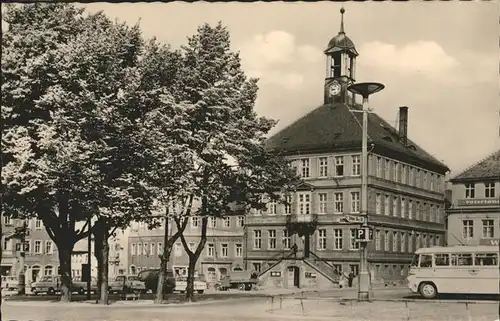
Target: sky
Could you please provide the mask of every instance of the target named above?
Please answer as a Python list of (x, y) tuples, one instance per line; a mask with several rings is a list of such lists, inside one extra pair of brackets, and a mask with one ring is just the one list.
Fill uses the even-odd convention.
[(185, 44), (188, 36), (193, 35), (200, 24), (207, 23), (214, 24), (220, 21), (230, 29), (232, 49), (240, 51), (243, 68), (249, 76), (260, 77), (256, 109), (259, 114), (279, 121), (272, 133), (277, 132), (323, 103), (323, 88), (326, 64), (323, 52), (329, 40), (338, 33), (340, 25), (340, 7), (345, 7), (345, 32), (354, 42), (360, 55), (357, 60), (357, 81), (374, 81), (384, 83), (385, 89), (370, 98), (370, 103), (375, 112), (395, 126), (399, 106), (409, 106), (408, 136), (419, 145), (451, 168), (452, 176), (500, 148), (500, 119), (498, 21), (500, 7), (498, 1), (466, 2), (418, 2), (338, 3), (332, 2), (256, 3), (123, 3), (119, 4), (99, 3), (80, 5), (93, 12), (103, 10), (108, 16), (132, 24), (139, 22), (145, 38), (154, 37), (175, 47)]

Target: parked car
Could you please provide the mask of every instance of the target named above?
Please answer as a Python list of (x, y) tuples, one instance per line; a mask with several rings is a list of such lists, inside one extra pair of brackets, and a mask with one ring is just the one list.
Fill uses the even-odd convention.
[(17, 277), (15, 276), (2, 276), (2, 287), (1, 285), (2, 290), (11, 291), (17, 291), (19, 283), (19, 281)]
[(138, 276), (131, 276), (121, 275), (116, 277), (113, 281), (109, 282), (109, 286), (108, 288), (110, 293), (117, 292), (125, 292), (142, 293), (146, 293), (146, 289), (145, 284)]
[[(42, 276), (39, 281), (32, 283), (31, 288), (32, 294), (37, 295), (43, 293), (50, 294), (54, 294), (60, 291), (61, 285), (61, 280), (60, 276)], [(72, 283), (71, 288), (71, 292), (76, 292), (80, 294), (85, 294), (85, 287), (83, 287), (81, 283)]]
[[(195, 277), (194, 282), (194, 291), (198, 292), (200, 294), (205, 293), (203, 292), (207, 290), (207, 282), (200, 277)], [(187, 285), (187, 277), (179, 277), (175, 280), (176, 284), (174, 290), (174, 291), (178, 292), (183, 293), (186, 291)]]
[[(87, 289), (87, 283), (86, 281), (82, 281), (82, 277), (80, 276), (76, 276), (72, 279), (73, 285), (74, 287), (79, 288), (84, 288), (85, 293)], [(94, 277), (92, 277), (91, 282), (91, 292), (97, 293), (98, 290), (97, 285), (97, 279)]]
[[(145, 283), (146, 290), (156, 294), (157, 289), (159, 273), (160, 273), (160, 269), (149, 269), (141, 271), (138, 275), (138, 278)], [(164, 293), (168, 294), (173, 293), (174, 289), (176, 286), (176, 281), (172, 270), (167, 270), (167, 274), (166, 279), (164, 283)]]

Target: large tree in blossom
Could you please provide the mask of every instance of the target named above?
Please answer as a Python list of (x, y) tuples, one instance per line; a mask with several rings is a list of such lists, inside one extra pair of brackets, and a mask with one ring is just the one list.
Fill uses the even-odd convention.
[(102, 14), (84, 14), (84, 11), (67, 4), (32, 4), (8, 7), (3, 17), (10, 27), (2, 36), (2, 164), (3, 212), (14, 217), (36, 217), (42, 220), (48, 234), (57, 246), (61, 268), (62, 300), (71, 300), (71, 253), (75, 243), (91, 233), (91, 227), (75, 228), (78, 222), (94, 216), (98, 223), (94, 231), (102, 243), (103, 254), (101, 263), (104, 269), (101, 274), (103, 302), (107, 304), (107, 245), (110, 228), (127, 225), (132, 220), (146, 220), (152, 200), (151, 190), (143, 176), (145, 164), (149, 163), (135, 134), (140, 126), (141, 110), (140, 100), (138, 63), (143, 44), (138, 27), (129, 27), (111, 21)]
[[(192, 202), (186, 204), (185, 199), (196, 199), (200, 205), (188, 214), (201, 216), (201, 229), (200, 240), (195, 250), (189, 247), (183, 234), (180, 235), (183, 246), (189, 257), (188, 278), (186, 293), (187, 300), (191, 300), (194, 292), (194, 278), (195, 266), (206, 243), (208, 218), (231, 215), (233, 204), (248, 208), (264, 208), (263, 195), (267, 195), (268, 199), (281, 200), (279, 192), (298, 178), (283, 158), (266, 150), (265, 145), (266, 135), (275, 124), (273, 120), (258, 116), (254, 109), (258, 88), (256, 79), (246, 77), (241, 67), (239, 54), (231, 51), (229, 31), (220, 23), (213, 27), (207, 24), (200, 26), (197, 33), (188, 39), (188, 44), (182, 48), (182, 65), (176, 85), (180, 89), (175, 91), (176, 106), (181, 120), (177, 125), (178, 135), (171, 137), (177, 146), (183, 146), (189, 153), (189, 184), (185, 185), (184, 194), (186, 198), (181, 201), (181, 207), (192, 206)], [(188, 217), (173, 216), (177, 226), (180, 230)]]

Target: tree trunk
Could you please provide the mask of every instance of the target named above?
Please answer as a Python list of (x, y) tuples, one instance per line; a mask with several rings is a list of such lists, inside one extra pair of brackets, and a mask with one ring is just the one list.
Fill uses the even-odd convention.
[(101, 282), (100, 287), (100, 304), (107, 305), (109, 304), (108, 291), (108, 283), (109, 261), (109, 245), (108, 241), (109, 235), (109, 231), (106, 227), (103, 232), (104, 232), (104, 237), (101, 239), (102, 243), (102, 267), (100, 275)]
[(186, 294), (186, 298), (190, 303), (193, 299), (194, 293), (194, 280), (195, 268), (198, 257), (195, 255), (191, 256), (190, 256), (189, 260), (188, 271), (187, 283)]
[(104, 230), (102, 227), (102, 221), (98, 220), (94, 229), (94, 255), (96, 259), (97, 267), (97, 285), (96, 283), (98, 298), (102, 297), (101, 296), (101, 291), (102, 279), (103, 271), (102, 273), (103, 265), (103, 246)]
[[(0, 262), (2, 261), (3, 253), (3, 244), (0, 244)], [(1, 306), (3, 299), (1, 295), (1, 290), (0, 293), (0, 320), (2, 320)], [(3, 224), (0, 219), (0, 236), (3, 235)], [(2, 287), (1, 288), (2, 283), (2, 279), (0, 276), (0, 290)], [(24, 246), (23, 244), (22, 246)]]
[[(158, 277), (157, 289), (154, 303), (162, 303), (164, 299), (164, 292), (165, 282), (167, 274), (168, 262), (170, 254), (171, 249), (168, 245), (169, 241), (168, 237), (169, 225), (169, 220), (167, 216), (165, 219), (164, 242), (163, 241), (164, 247), (163, 252), (160, 258), (161, 261), (159, 274)], [(168, 214), (168, 209), (167, 212)]]
[(69, 246), (66, 242), (61, 244), (57, 244), (59, 257), (61, 278), (61, 295), (60, 302), (70, 302), (71, 300), (71, 254), (73, 246)]

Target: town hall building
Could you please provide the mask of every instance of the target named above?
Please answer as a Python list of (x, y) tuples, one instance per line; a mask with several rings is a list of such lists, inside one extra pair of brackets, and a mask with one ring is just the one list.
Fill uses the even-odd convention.
[(330, 286), (338, 281), (340, 275), (349, 273), (358, 274), (360, 261), (359, 244), (355, 238), (356, 229), (366, 220), (373, 229), (373, 241), (369, 243), (369, 268), (372, 282), (397, 282), (404, 279), (413, 253), (417, 248), (444, 245), (445, 233), (444, 217), (445, 175), (450, 169), (410, 139), (407, 135), (409, 121), (408, 106), (400, 107), (398, 130), (371, 111), (368, 116), (368, 216), (360, 214), (362, 122), (362, 107), (356, 103), (356, 97), (347, 91), (347, 87), (356, 81), (356, 60), (359, 55), (352, 40), (345, 33), (343, 19), (344, 9), (341, 9), (341, 27), (339, 33), (330, 40), (325, 51), (326, 75), (324, 86), (324, 103), (267, 140), (267, 149), (281, 152), (292, 162), (303, 182), (291, 193), (284, 195), (285, 203), (268, 203), (266, 211), (253, 211), (247, 218), (244, 232), (246, 248), (244, 262), (246, 268), (259, 271), (261, 284), (276, 287), (315, 287)]

